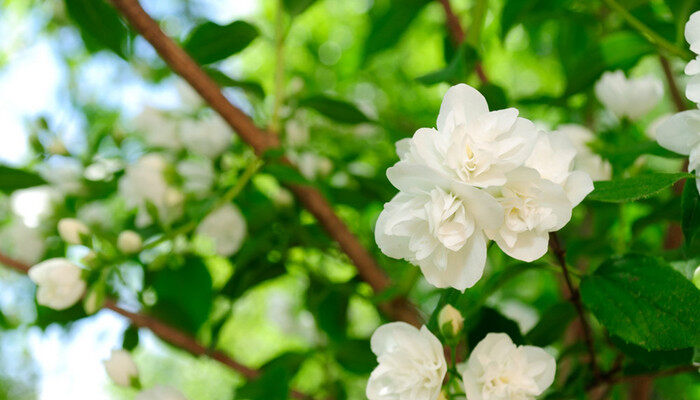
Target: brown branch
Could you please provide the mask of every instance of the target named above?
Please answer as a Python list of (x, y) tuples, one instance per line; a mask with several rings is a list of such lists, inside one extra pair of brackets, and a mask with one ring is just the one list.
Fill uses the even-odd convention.
[(599, 371), (596, 360), (595, 349), (592, 332), (585, 315), (584, 309), (581, 300), (579, 290), (573, 284), (565, 259), (566, 251), (562, 245), (556, 232), (550, 232), (550, 238), (549, 243), (550, 247), (562, 269), (563, 274), (569, 293), (569, 299), (575, 307), (578, 314), (581, 325), (584, 338), (589, 356), (591, 368), (595, 376), (599, 377)]
[[(457, 48), (464, 42), (466, 35), (457, 16), (454, 12), (452, 8), (449, 0), (439, 0), (444, 10), (446, 18), (446, 24), (450, 34), (452, 41)], [(481, 82), (485, 84), (489, 81), (482, 66), (481, 61), (477, 59), (474, 70)]]
[[(200, 95), (254, 150), (258, 154), (279, 146), (279, 140), (276, 135), (258, 128), (249, 117), (227, 100), (218, 86), (189, 55), (161, 30), (157, 22), (150, 17), (136, 0), (110, 0), (129, 22), (154, 48), (165, 62), (197, 91)], [(355, 265), (361, 278), (368, 283), (377, 293), (387, 289), (391, 284), (390, 280), (371, 255), (337, 215), (321, 193), (316, 189), (309, 186), (288, 184), (289, 188), (306, 209), (310, 211)], [(416, 309), (406, 299), (400, 299), (384, 304), (379, 307), (390, 317), (408, 322), (414, 325), (420, 325), (421, 319)]]
[[(127, 318), (134, 325), (141, 328), (147, 328), (162, 340), (191, 354), (197, 356), (206, 356), (218, 361), (248, 379), (254, 379), (260, 375), (260, 371), (247, 367), (231, 358), (223, 352), (218, 350), (211, 350), (197, 341), (194, 337), (171, 326), (151, 316), (145, 314), (132, 312), (119, 307), (113, 299), (107, 299), (104, 303), (103, 308), (109, 309)], [(25, 274), (29, 271), (30, 266), (0, 253), (0, 263), (1, 263), (21, 273)], [(300, 399), (307, 399), (310, 397), (293, 389), (290, 393), (292, 397)]]
[(668, 59), (663, 56), (659, 56), (660, 61), (666, 80), (668, 89), (672, 100), (678, 112), (687, 110), (684, 98), (679, 89), (674, 76)]

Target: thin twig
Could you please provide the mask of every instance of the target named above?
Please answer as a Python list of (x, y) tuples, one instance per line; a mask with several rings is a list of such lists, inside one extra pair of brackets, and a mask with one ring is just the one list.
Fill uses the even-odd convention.
[[(197, 91), (200, 95), (239, 135), (259, 156), (271, 149), (279, 147), (279, 140), (276, 135), (258, 128), (248, 116), (228, 101), (218, 86), (186, 52), (161, 30), (157, 22), (148, 15), (137, 0), (110, 0), (126, 19), (154, 48), (165, 62)], [(315, 216), (319, 223), (338, 244), (356, 266), (359, 276), (373, 288), (375, 292), (381, 292), (391, 287), (391, 282), (386, 274), (379, 266), (374, 258), (338, 216), (323, 195), (315, 188), (305, 185), (285, 184), (310, 213)], [(388, 303), (381, 304), (380, 309), (394, 319), (405, 321), (419, 327), (422, 320), (416, 309), (403, 297)]]
[[(148, 329), (165, 342), (184, 350), (193, 355), (198, 356), (206, 356), (220, 362), (226, 366), (242, 375), (247, 379), (254, 379), (260, 375), (260, 371), (248, 367), (236, 361), (222, 351), (213, 351), (198, 342), (193, 336), (167, 324), (154, 317), (140, 313), (132, 312), (118, 306), (115, 301), (111, 299), (106, 299), (102, 307), (111, 310), (127, 318), (135, 326)], [(0, 253), (0, 263), (1, 263), (21, 273), (25, 274), (29, 271), (30, 266)], [(309, 395), (293, 390), (290, 392), (292, 397), (300, 399), (308, 399)]]
[(663, 56), (659, 56), (660, 62), (664, 73), (671, 98), (678, 112), (687, 110), (684, 98), (681, 93), (676, 82), (674, 75), (669, 62), (667, 58)]
[(660, 48), (665, 50), (668, 54), (672, 54), (689, 61), (692, 57), (692, 54), (687, 50), (679, 47), (665, 39), (634, 16), (625, 8), (615, 0), (604, 0), (607, 6), (612, 10), (620, 14), (627, 23), (629, 25), (640, 33), (650, 42)]
[(590, 360), (590, 363), (594, 376), (598, 377), (600, 373), (597, 364), (595, 352), (595, 348), (591, 329), (586, 318), (579, 291), (573, 284), (571, 278), (565, 259), (566, 251), (562, 245), (556, 232), (550, 232), (550, 238), (549, 243), (550, 247), (561, 267), (565, 281), (569, 291), (569, 299), (575, 307), (582, 325), (583, 334)]
[[(454, 12), (452, 8), (449, 0), (438, 0), (443, 7), (445, 13), (447, 26), (452, 40), (456, 47), (458, 47), (464, 42), (466, 35), (457, 16)], [(481, 61), (477, 60), (474, 69), (480, 81), (485, 84), (489, 81), (482, 66)]]

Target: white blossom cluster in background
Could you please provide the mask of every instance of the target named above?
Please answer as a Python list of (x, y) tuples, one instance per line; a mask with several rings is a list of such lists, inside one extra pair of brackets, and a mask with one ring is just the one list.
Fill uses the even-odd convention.
[(399, 162), (387, 170), (387, 176), (399, 192), (384, 208), (378, 219), (375, 230), (375, 238), (381, 250), (390, 257), (404, 259), (420, 267), (428, 282), (438, 287), (453, 287), (460, 290), (473, 286), (481, 277), (485, 266), (487, 240), (494, 240), (506, 254), (524, 261), (532, 261), (546, 254), (549, 233), (560, 229), (570, 220), (572, 211), (593, 188), (591, 177), (584, 171), (574, 169), (578, 150), (566, 133), (541, 131), (529, 120), (519, 117), (516, 108), (489, 111), (486, 99), (475, 89), (463, 83), (449, 89), (444, 97), (437, 120), (437, 129), (421, 128), (410, 138), (397, 143)]
[[(677, 153), (689, 156), (688, 171), (695, 171), (696, 176), (700, 176), (700, 110), (695, 109), (676, 113), (660, 124), (656, 130), (656, 139), (661, 146)], [(684, 72), (691, 77), (686, 88), (686, 97), (700, 106), (700, 11), (696, 11), (690, 17), (685, 27), (685, 37), (690, 46), (690, 50), (697, 54), (696, 58), (688, 63)], [(695, 179), (698, 190), (700, 192), (700, 179)]]

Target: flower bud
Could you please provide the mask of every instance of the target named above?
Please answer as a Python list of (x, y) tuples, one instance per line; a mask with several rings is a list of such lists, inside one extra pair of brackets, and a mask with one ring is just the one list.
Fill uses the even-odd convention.
[(89, 316), (95, 313), (100, 310), (104, 302), (104, 289), (101, 287), (92, 287), (88, 292), (83, 301), (83, 307), (85, 311)]
[(82, 244), (81, 235), (87, 235), (90, 231), (88, 227), (80, 221), (76, 219), (72, 218), (63, 218), (58, 222), (57, 229), (60, 236), (66, 243), (71, 244)]
[(117, 241), (117, 246), (120, 251), (126, 254), (133, 254), (139, 252), (142, 248), (143, 243), (141, 236), (137, 233), (133, 231), (129, 230), (125, 230), (119, 234)]
[(136, 365), (128, 352), (123, 350), (112, 350), (110, 358), (102, 362), (108, 375), (117, 386), (129, 387), (133, 384), (138, 385), (138, 381), (139, 373)]
[(64, 144), (60, 139), (56, 138), (49, 145), (47, 149), (50, 154), (55, 155), (68, 155), (68, 152)]
[(694, 272), (693, 278), (692, 281), (697, 288), (700, 289), (700, 266), (698, 266)]
[(56, 310), (63, 310), (69, 308), (79, 301), (85, 292), (86, 284), (82, 279), (82, 269), (65, 258), (54, 258), (42, 262), (30, 268), (28, 273), (29, 277), (37, 286), (36, 298), (38, 303)]
[(463, 327), (464, 319), (460, 312), (450, 304), (446, 304), (442, 309), (438, 315), (438, 323), (440, 331), (447, 337), (454, 337), (459, 334)]

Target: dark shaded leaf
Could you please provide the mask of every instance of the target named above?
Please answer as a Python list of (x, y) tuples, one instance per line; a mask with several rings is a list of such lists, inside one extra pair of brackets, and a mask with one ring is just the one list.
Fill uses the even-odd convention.
[(153, 313), (161, 317), (174, 325), (193, 333), (197, 331), (208, 318), (212, 305), (213, 300), (212, 279), (206, 266), (201, 259), (192, 256), (187, 258), (183, 266), (177, 269), (165, 269), (156, 273), (153, 286), (157, 294), (157, 302), (153, 308)]
[(445, 82), (452, 84), (463, 82), (471, 73), (474, 69), (478, 56), (475, 50), (469, 45), (463, 44), (457, 51), (448, 65), (442, 69), (416, 78), (417, 81), (424, 85), (430, 85)]
[(322, 283), (313, 279), (306, 293), (306, 303), (307, 307), (315, 317), (318, 327), (328, 334), (331, 339), (337, 342), (344, 341), (346, 337), (348, 322), (349, 287), (345, 285), (337, 285)]
[(286, 369), (280, 366), (276, 366), (267, 370), (259, 377), (246, 383), (236, 391), (236, 398), (243, 400), (287, 400), (288, 396), (290, 375)]
[(237, 80), (214, 68), (209, 68), (205, 67), (204, 70), (220, 87), (234, 87), (242, 89), (252, 95), (262, 98), (264, 97), (264, 91), (262, 87), (259, 83), (252, 81)]
[(337, 122), (352, 124), (371, 122), (369, 118), (353, 104), (345, 101), (331, 98), (321, 95), (317, 95), (300, 100), (299, 106), (313, 109), (325, 116)]
[(682, 178), (693, 177), (692, 175), (685, 173), (655, 173), (641, 175), (629, 178), (618, 179), (611, 181), (600, 181), (594, 183), (595, 189), (586, 197), (591, 200), (610, 202), (628, 202), (633, 201), (651, 196), (670, 186)]
[(298, 15), (302, 13), (317, 1), (315, 0), (283, 0), (282, 3), (286, 10), (290, 15), (294, 16)]
[(368, 374), (377, 366), (376, 356), (372, 353), (369, 340), (349, 340), (337, 345), (334, 351), (336, 359), (340, 365), (348, 371), (359, 375)]
[(527, 342), (537, 346), (544, 347), (553, 343), (561, 337), (566, 329), (577, 314), (573, 305), (569, 302), (562, 302), (554, 305), (545, 311), (536, 325), (526, 334), (525, 339)]
[(472, 323), (468, 335), (468, 343), (471, 348), (475, 347), (488, 333), (505, 333), (512, 339), (515, 344), (522, 345), (525, 341), (516, 322), (504, 316), (496, 310), (488, 307), (483, 307), (477, 317)]
[(4, 192), (8, 194), (16, 190), (42, 185), (47, 182), (37, 174), (18, 169), (0, 165), (0, 191)]
[(679, 349), (681, 350), (649, 351), (642, 347), (626, 342), (618, 337), (612, 336), (611, 340), (615, 345), (619, 349), (626, 355), (639, 362), (647, 366), (666, 367), (681, 365), (689, 365), (693, 356), (693, 348)]
[(698, 193), (696, 182), (693, 180), (687, 180), (685, 183), (683, 192), (681, 198), (681, 206), (682, 214), (681, 223), (686, 245), (688, 249), (700, 232), (700, 197)]
[(700, 291), (688, 280), (669, 266), (656, 259), (642, 256), (631, 255), (623, 258), (606, 261), (594, 273), (583, 278), (580, 286), (583, 302), (612, 335), (650, 350), (672, 350), (700, 345), (700, 316), (697, 312), (700, 307)]
[(380, 15), (372, 15), (370, 32), (365, 42), (365, 59), (369, 59), (373, 55), (381, 51), (393, 46), (398, 42), (413, 20), (424, 6), (430, 2), (429, 0), (392, 0), (388, 9)]
[(126, 60), (128, 56), (128, 39), (129, 33), (127, 28), (120, 18), (118, 13), (113, 7), (103, 0), (65, 0), (66, 10), (68, 14), (77, 24), (80, 30), (81, 35), (87, 48), (91, 50), (96, 50), (105, 48), (110, 50)]
[(183, 45), (185, 49), (194, 60), (202, 64), (207, 64), (222, 60), (230, 56), (239, 52), (248, 46), (259, 34), (258, 29), (254, 26), (244, 21), (235, 21), (227, 25), (221, 25), (211, 22), (206, 22), (194, 28)]
[(123, 340), (122, 347), (124, 350), (131, 351), (137, 347), (139, 343), (139, 337), (138, 328), (134, 325), (129, 325), (123, 334)]

